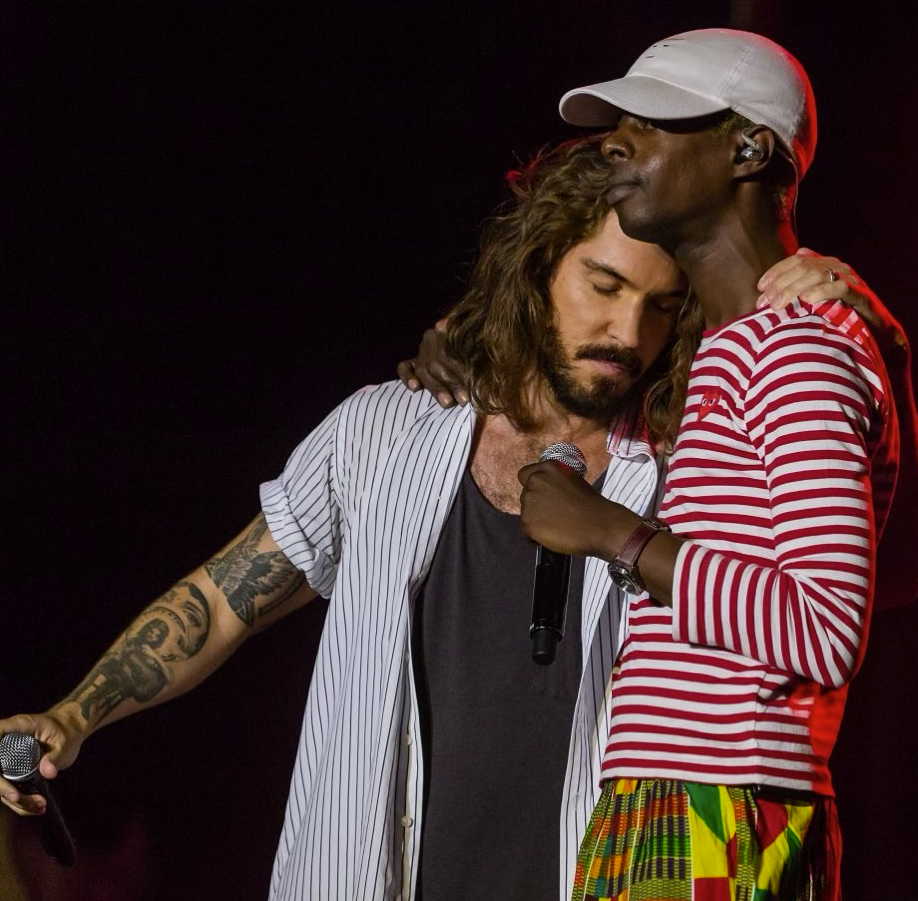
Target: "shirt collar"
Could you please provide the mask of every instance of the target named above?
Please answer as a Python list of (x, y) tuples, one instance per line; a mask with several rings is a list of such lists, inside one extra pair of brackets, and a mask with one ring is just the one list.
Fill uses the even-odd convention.
[(630, 459), (642, 456), (655, 458), (655, 449), (650, 439), (648, 427), (639, 405), (631, 405), (628, 409), (622, 411), (611, 424), (607, 442), (607, 449), (610, 455)]

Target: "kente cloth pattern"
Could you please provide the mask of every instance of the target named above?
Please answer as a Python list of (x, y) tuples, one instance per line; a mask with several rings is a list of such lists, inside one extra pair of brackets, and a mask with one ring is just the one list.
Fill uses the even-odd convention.
[(832, 799), (812, 796), (798, 798), (763, 792), (755, 787), (720, 786), (669, 780), (640, 780), (623, 778), (606, 783), (583, 841), (576, 871), (572, 901), (836, 901), (839, 838)]

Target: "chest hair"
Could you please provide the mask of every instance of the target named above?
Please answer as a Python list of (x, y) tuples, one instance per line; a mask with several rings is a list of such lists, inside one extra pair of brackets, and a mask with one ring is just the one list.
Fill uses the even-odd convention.
[[(473, 446), (470, 464), (471, 474), (480, 492), (494, 507), (502, 512), (519, 515), (521, 486), (517, 473), (524, 466), (538, 461), (541, 454), (552, 443), (569, 440), (563, 436), (519, 432), (502, 417), (485, 417), (481, 423)], [(606, 470), (609, 458), (606, 448), (606, 432), (599, 429), (593, 436), (581, 437), (573, 441), (586, 456), (588, 463), (587, 479), (594, 482)]]

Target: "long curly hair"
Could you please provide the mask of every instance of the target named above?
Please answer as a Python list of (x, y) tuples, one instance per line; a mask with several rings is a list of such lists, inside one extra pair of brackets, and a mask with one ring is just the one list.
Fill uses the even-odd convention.
[[(464, 295), (449, 313), (446, 329), (447, 351), (468, 367), (472, 403), (481, 414), (505, 414), (519, 429), (528, 430), (538, 426), (525, 389), (536, 371), (552, 318), (550, 284), (560, 262), (569, 251), (598, 232), (611, 210), (606, 199), (611, 168), (600, 152), (601, 134), (563, 143), (538, 153), (522, 168), (507, 175), (511, 196), (486, 224), (481, 235), (478, 254)], [(680, 316), (673, 337), (630, 398), (644, 398), (644, 413), (651, 439), (663, 447), (671, 447), (681, 418), (689, 365), (699, 341), (701, 318), (696, 305), (689, 297)]]

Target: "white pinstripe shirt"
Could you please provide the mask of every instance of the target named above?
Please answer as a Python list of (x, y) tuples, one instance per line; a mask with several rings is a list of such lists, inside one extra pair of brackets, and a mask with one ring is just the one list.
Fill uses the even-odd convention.
[[(413, 602), (425, 578), (469, 456), (475, 416), (469, 407), (440, 408), (429, 394), (408, 392), (398, 381), (358, 391), (340, 405), (296, 448), (279, 479), (261, 485), (262, 505), (274, 539), (315, 590), (331, 599), (307, 702), (270, 892), (270, 901), (411, 900), (417, 875), (423, 775), (417, 701), (410, 658), (410, 627)], [(582, 633), (584, 670), (574, 715), (559, 827), (560, 848), (559, 899), (569, 898), (578, 847), (598, 795), (602, 747), (607, 737), (606, 689), (619, 639), (621, 601), (602, 561), (587, 558), (584, 582)], [(613, 453), (602, 494), (646, 515), (658, 505), (659, 470), (649, 445), (620, 428), (610, 440)]]

